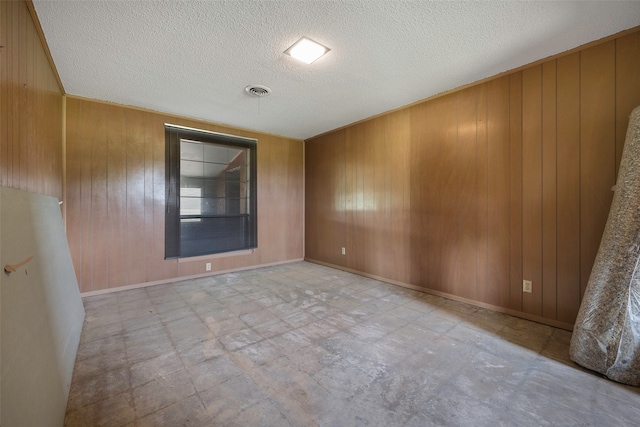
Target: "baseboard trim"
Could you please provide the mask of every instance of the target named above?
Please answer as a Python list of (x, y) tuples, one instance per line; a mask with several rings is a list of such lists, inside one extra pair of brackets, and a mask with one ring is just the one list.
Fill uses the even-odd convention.
[(81, 297), (83, 298), (136, 289), (157, 285), (199, 278), (212, 276), (243, 271), (297, 262), (304, 261), (303, 257), (295, 259), (255, 265), (231, 269), (225, 270), (214, 271), (201, 274), (178, 277), (129, 285), (119, 287), (81, 293)]
[(569, 331), (573, 331), (573, 324), (570, 324), (514, 310), (485, 303), (430, 289), (386, 278), (337, 265), (305, 257), (305, 261), (344, 271), (406, 288), (434, 295), (486, 309), (539, 323)]

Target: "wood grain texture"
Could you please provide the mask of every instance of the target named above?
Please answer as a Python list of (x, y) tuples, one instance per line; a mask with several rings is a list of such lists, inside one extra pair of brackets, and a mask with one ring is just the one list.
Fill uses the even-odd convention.
[(478, 130), (477, 122), (478, 86), (458, 93), (457, 147), (456, 160), (458, 171), (456, 192), (458, 197), (454, 216), (457, 220), (456, 253), (456, 277), (451, 289), (450, 293), (471, 299), (477, 299), (477, 286), (472, 286), (476, 284), (477, 268), (477, 249), (476, 244), (478, 240), (477, 205), (477, 168), (478, 158), (476, 145)]
[(346, 267), (356, 270), (363, 270), (365, 261), (364, 254), (364, 234), (362, 230), (364, 223), (364, 176), (363, 153), (366, 148), (365, 133), (363, 124), (346, 129), (345, 144), (345, 216), (346, 232), (345, 246), (350, 249), (346, 252)]
[(581, 297), (580, 288), (580, 233), (581, 227), (580, 204), (580, 84), (580, 54), (576, 53), (557, 60), (557, 191), (557, 286), (557, 320), (570, 323), (574, 321), (578, 311)]
[(47, 57), (36, 26), (25, 2), (3, 2), (0, 7), (0, 46), (4, 46), (0, 51), (0, 185), (62, 198), (62, 94)]
[[(105, 112), (113, 126), (106, 129), (106, 145), (107, 149), (106, 160), (108, 168), (107, 187), (107, 208), (108, 258), (107, 287), (114, 288), (127, 283), (126, 276), (127, 269), (122, 267), (127, 264), (127, 252), (122, 249), (126, 247), (127, 237), (126, 217), (127, 197), (127, 187), (126, 183), (127, 169), (127, 146), (121, 142), (126, 139), (126, 126), (127, 114), (126, 110), (109, 106)], [(72, 101), (71, 105), (81, 105)], [(70, 111), (68, 106), (67, 115)]]
[(615, 183), (616, 142), (615, 137), (615, 40), (581, 51), (580, 74), (580, 128), (581, 148), (580, 152), (581, 194), (581, 297), (585, 290), (600, 242), (613, 196), (612, 188)]
[(0, 184), (6, 185), (8, 180), (8, 140), (9, 132), (8, 132), (10, 117), (8, 103), (9, 98), (8, 93), (9, 92), (7, 58), (7, 50), (8, 24), (7, 20), (9, 3), (2, 0), (0, 3), (0, 46), (6, 46), (0, 49)]
[[(144, 239), (140, 232), (144, 227), (144, 193), (145, 187), (144, 183), (145, 173), (145, 126), (136, 126), (136, 123), (145, 123), (145, 113), (141, 111), (131, 111), (127, 116), (127, 124), (125, 136), (126, 162), (126, 211), (125, 218), (127, 237), (125, 248), (126, 258), (126, 285), (146, 282), (145, 261), (145, 252)], [(137, 236), (135, 239), (130, 236)]]
[(510, 254), (509, 250), (510, 230), (509, 226), (510, 208), (510, 150), (509, 131), (510, 79), (508, 75), (504, 77), (487, 83), (487, 111), (488, 165), (487, 163), (488, 232), (487, 275), (488, 287), (485, 302), (497, 306), (508, 307), (510, 302)]
[[(633, 107), (640, 103), (640, 90), (637, 84), (640, 32), (635, 32), (524, 68), (497, 78), (349, 126), (336, 132), (307, 140), (307, 237), (307, 258), (343, 267), (333, 253), (323, 258), (337, 242), (332, 229), (344, 230), (348, 256), (346, 268), (377, 277), (504, 308), (553, 323), (571, 324), (575, 320), (583, 288), (586, 284), (610, 206), (612, 186), (621, 151), (627, 117)], [(316, 199), (331, 200), (345, 196), (347, 212), (342, 223), (329, 222)], [(336, 160), (344, 167), (344, 185), (335, 187), (336, 165), (328, 163)], [(522, 294), (522, 279), (533, 280), (533, 294)], [(345, 159), (324, 153), (337, 145), (346, 152)], [(409, 141), (407, 162), (399, 160), (405, 156), (404, 138)], [(333, 189), (318, 188), (319, 182), (329, 182)], [(408, 114), (408, 120), (395, 120), (399, 114)], [(409, 225), (409, 235), (400, 222), (404, 219)]]
[(557, 147), (556, 138), (557, 130), (556, 121), (557, 113), (556, 106), (557, 98), (556, 61), (551, 61), (542, 65), (542, 197), (542, 309), (542, 316), (546, 318), (557, 319), (557, 214), (557, 187), (558, 183), (557, 170)]
[[(67, 163), (66, 174), (66, 209), (67, 237), (73, 263), (77, 278), (79, 278), (82, 268), (82, 237), (81, 217), (82, 209), (80, 208), (81, 192), (81, 170), (83, 162), (77, 161)], [(82, 104), (67, 101), (66, 114), (76, 119), (67, 123), (66, 129), (67, 135), (66, 134), (67, 141), (80, 141), (80, 123), (82, 123)], [(67, 144), (66, 150), (66, 154), (69, 159), (77, 159), (81, 158), (81, 144)]]
[[(344, 266), (346, 261), (340, 250), (346, 244), (345, 227), (345, 130), (328, 135), (320, 142), (306, 144), (306, 156), (308, 160), (305, 166), (306, 174), (319, 179), (307, 181), (306, 196), (305, 223), (313, 225), (307, 228), (307, 233), (313, 237), (307, 240), (306, 252), (307, 256), (316, 259), (325, 259), (334, 264)], [(323, 169), (323, 173), (319, 173), (319, 169)], [(321, 240), (324, 244), (317, 244)]]
[(406, 109), (389, 114), (386, 124), (384, 145), (391, 148), (388, 151), (388, 182), (390, 234), (391, 243), (394, 250), (388, 258), (393, 276), (397, 280), (405, 282), (409, 281), (410, 275), (409, 257), (410, 237), (410, 166), (409, 161), (410, 139), (410, 112)]
[(475, 208), (477, 217), (476, 263), (477, 269), (476, 284), (477, 292), (476, 301), (486, 301), (487, 297), (489, 284), (487, 275), (488, 267), (488, 243), (489, 239), (488, 232), (488, 211), (489, 207), (488, 198), (488, 147), (487, 124), (487, 84), (485, 83), (478, 86), (478, 95), (476, 125), (476, 153), (477, 165), (476, 194)]
[(424, 142), (427, 146), (426, 155), (422, 161), (421, 167), (425, 168), (428, 174), (425, 180), (426, 191), (424, 195), (426, 208), (426, 227), (425, 232), (427, 236), (426, 249), (428, 256), (428, 263), (426, 267), (428, 271), (428, 281), (425, 286), (432, 289), (440, 290), (442, 282), (440, 268), (442, 256), (441, 247), (442, 229), (439, 223), (435, 218), (440, 218), (441, 212), (441, 195), (442, 169), (439, 163), (442, 145), (438, 141), (442, 130), (436, 125), (441, 122), (442, 107), (443, 100), (434, 100), (434, 102), (426, 104), (426, 127), (424, 137)]
[(457, 245), (458, 218), (455, 213), (459, 196), (457, 185), (461, 170), (458, 163), (457, 154), (458, 149), (457, 144), (458, 116), (457, 93), (441, 98), (440, 109), (440, 114), (436, 115), (441, 121), (432, 143), (439, 145), (440, 153), (437, 164), (440, 176), (440, 186), (436, 195), (440, 206), (440, 221), (434, 222), (440, 229), (440, 251), (439, 280), (436, 286), (443, 291), (451, 294), (458, 277), (457, 264), (459, 255)]
[(640, 105), (640, 31), (615, 40), (616, 60), (615, 66), (616, 76), (616, 93), (615, 97), (616, 101), (616, 177), (623, 149), (630, 116), (632, 110)]
[(524, 143), (529, 144), (531, 140), (525, 139), (523, 130), (526, 120), (525, 115), (527, 111), (523, 111), (524, 94), (523, 77), (526, 71), (513, 73), (509, 77), (509, 219), (509, 302), (511, 309), (522, 310), (524, 301), (527, 297), (522, 291), (522, 283), (524, 271), (524, 249), (523, 244), (526, 238), (523, 227), (527, 226), (526, 222), (525, 205), (526, 196), (525, 189), (525, 173), (526, 169), (523, 164), (529, 145), (525, 150)]
[(370, 250), (368, 254), (368, 258), (371, 271), (377, 276), (383, 272), (392, 275), (392, 268), (389, 264), (389, 259), (395, 250), (390, 239), (394, 239), (391, 235), (389, 185), (390, 164), (388, 160), (390, 148), (386, 143), (386, 127), (387, 117), (383, 116), (373, 120), (373, 133), (370, 142), (370, 148), (372, 155), (372, 172), (371, 187), (373, 191), (372, 198), (374, 208), (370, 213), (371, 224), (368, 229)]
[(94, 119), (91, 123), (91, 127), (86, 136), (86, 141), (90, 146), (90, 197), (89, 206), (91, 214), (90, 221), (90, 227), (87, 231), (90, 242), (91, 257), (89, 261), (91, 266), (91, 286), (92, 290), (106, 289), (107, 285), (108, 240), (100, 237), (107, 235), (108, 215), (107, 196), (108, 192), (107, 181), (108, 172), (107, 165), (107, 107), (103, 104), (96, 104), (94, 111)]
[[(69, 97), (67, 101), (67, 157), (68, 237), (81, 291), (87, 292), (205, 273), (205, 262), (212, 262), (212, 272), (303, 258), (303, 145), (301, 141), (231, 129), (227, 127), (89, 100)], [(164, 259), (165, 170), (164, 155), (165, 140), (164, 123), (169, 123), (258, 139), (258, 248), (251, 254), (230, 257), (176, 261)]]
[(522, 71), (523, 78), (522, 121), (523, 126), (522, 136), (523, 140), (522, 163), (522, 193), (523, 197), (522, 212), (523, 233), (522, 238), (523, 270), (523, 279), (532, 280), (532, 293), (517, 292), (522, 295), (523, 311), (537, 315), (542, 315), (542, 167), (542, 70), (540, 65)]
[(422, 103), (410, 108), (410, 238), (410, 283), (420, 286), (427, 287), (429, 282), (429, 260), (427, 227), (428, 221), (427, 186), (429, 173), (424, 163), (428, 155), (427, 151), (426, 134), (427, 103)]
[[(97, 121), (96, 114), (99, 104), (87, 103), (80, 107), (82, 120), (79, 124), (79, 134), (74, 142), (67, 134), (67, 147), (78, 145), (78, 157), (68, 159), (67, 163), (80, 163), (79, 176), (71, 179), (78, 179), (80, 192), (77, 204), (79, 208), (79, 223), (67, 223), (67, 228), (71, 229), (75, 227), (79, 227), (80, 251), (80, 269), (76, 272), (81, 292), (94, 291), (91, 280), (92, 258), (93, 254), (91, 230), (92, 216), (91, 206), (92, 172), (91, 156), (93, 123)], [(67, 211), (76, 207), (69, 204)], [(67, 122), (70, 117), (67, 113)], [(66, 104), (69, 105), (69, 99)]]

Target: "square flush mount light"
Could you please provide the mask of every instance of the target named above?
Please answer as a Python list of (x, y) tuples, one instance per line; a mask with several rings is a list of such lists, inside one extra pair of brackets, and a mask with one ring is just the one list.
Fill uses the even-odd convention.
[(284, 53), (289, 55), (296, 59), (308, 64), (312, 63), (330, 51), (330, 49), (306, 37), (302, 37), (284, 52)]

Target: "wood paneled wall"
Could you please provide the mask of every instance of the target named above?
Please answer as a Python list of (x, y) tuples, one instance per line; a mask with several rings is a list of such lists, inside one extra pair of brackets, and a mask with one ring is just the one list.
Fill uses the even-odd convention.
[[(634, 32), (521, 70), (306, 141), (306, 258), (486, 305), (568, 328), (574, 322), (607, 219), (630, 112), (640, 104), (640, 32)], [(522, 293), (522, 279), (533, 281), (533, 293)]]
[(26, 2), (0, 1), (0, 47), (0, 85), (0, 185), (62, 198), (62, 90), (59, 86), (55, 73), (49, 61)]
[[(69, 97), (67, 101), (67, 225), (70, 248), (81, 292), (86, 292), (176, 278), (205, 273), (205, 263), (210, 261), (214, 272), (303, 258), (303, 145), (301, 141), (254, 133), (112, 104)], [(258, 139), (257, 157), (258, 165), (258, 249), (252, 254), (222, 258), (199, 259), (191, 261), (164, 260), (165, 180), (165, 138), (164, 123), (168, 123)]]

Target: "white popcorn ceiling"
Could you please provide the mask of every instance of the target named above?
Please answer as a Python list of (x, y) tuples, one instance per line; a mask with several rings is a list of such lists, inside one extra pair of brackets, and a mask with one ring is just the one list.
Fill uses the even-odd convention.
[[(66, 94), (130, 105), (293, 138), (304, 139), (526, 64), (640, 24), (640, 1), (485, 2), (385, 1), (359, 0), (337, 1), (33, 1)], [(308, 66), (282, 53), (303, 35), (331, 48), (329, 54)], [(249, 97), (244, 89), (249, 84), (263, 84), (274, 91), (266, 98)]]

